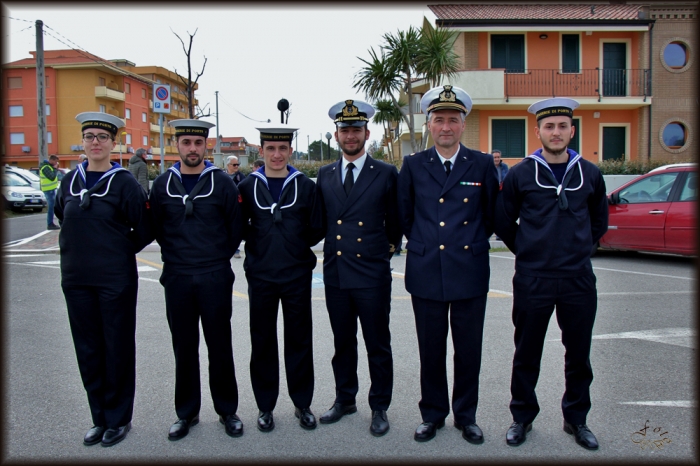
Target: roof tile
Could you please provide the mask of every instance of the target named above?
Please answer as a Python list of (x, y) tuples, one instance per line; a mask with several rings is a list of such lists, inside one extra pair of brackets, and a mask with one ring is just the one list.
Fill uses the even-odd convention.
[(441, 5), (427, 5), (436, 16), (438, 20), (592, 20), (637, 20), (641, 5), (615, 4), (467, 4), (439, 4)]

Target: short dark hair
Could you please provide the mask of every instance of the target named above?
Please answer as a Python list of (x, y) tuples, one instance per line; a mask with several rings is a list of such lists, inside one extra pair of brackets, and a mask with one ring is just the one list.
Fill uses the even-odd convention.
[(258, 159), (254, 161), (253, 166), (257, 168), (263, 167), (265, 165), (264, 160), (260, 159)]
[(49, 158), (49, 160), (59, 160), (59, 157), (56, 155), (50, 155)]
[(497, 153), (502, 154), (501, 150), (497, 149), (493, 149), (492, 151), (492, 155), (493, 154)]
[(136, 150), (135, 155), (140, 157), (144, 157), (145, 153), (146, 155), (146, 150), (142, 148), (140, 148)]

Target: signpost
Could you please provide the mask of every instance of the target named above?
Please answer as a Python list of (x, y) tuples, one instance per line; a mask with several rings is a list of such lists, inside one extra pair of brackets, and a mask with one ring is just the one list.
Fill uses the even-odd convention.
[(155, 83), (153, 89), (153, 112), (159, 113), (160, 137), (160, 174), (164, 173), (164, 151), (165, 153), (163, 130), (163, 114), (169, 114), (171, 110), (171, 100), (170, 85), (159, 84)]

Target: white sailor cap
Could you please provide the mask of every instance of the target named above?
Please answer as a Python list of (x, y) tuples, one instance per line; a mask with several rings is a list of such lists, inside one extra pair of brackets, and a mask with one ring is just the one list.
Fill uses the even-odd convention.
[(553, 116), (566, 116), (573, 117), (573, 110), (579, 107), (579, 102), (570, 98), (557, 97), (541, 100), (534, 103), (528, 108), (528, 112), (536, 115), (536, 120), (538, 121), (543, 118)]
[(260, 133), (261, 142), (268, 141), (268, 142), (285, 141), (291, 143), (294, 137), (294, 133), (299, 129), (289, 127), (283, 124), (275, 124), (262, 127), (256, 128)]
[(90, 128), (97, 128), (105, 130), (109, 132), (114, 136), (116, 135), (119, 129), (125, 126), (125, 122), (120, 118), (113, 115), (101, 112), (82, 112), (75, 117), (81, 124), (81, 131)]
[(179, 119), (177, 120), (173, 120), (168, 122), (169, 125), (175, 128), (175, 133), (176, 137), (186, 135), (208, 137), (209, 129), (215, 126), (215, 124), (199, 119)]
[(375, 113), (375, 109), (369, 104), (362, 101), (349, 99), (338, 103), (334, 105), (329, 109), (328, 114), (338, 127), (344, 127), (351, 126), (358, 127), (365, 126), (370, 120)]
[(470, 113), (472, 106), (472, 101), (469, 95), (461, 88), (450, 85), (446, 85), (434, 88), (425, 93), (421, 99), (421, 109), (422, 113), (427, 114), (433, 111), (447, 109), (456, 110), (466, 114)]

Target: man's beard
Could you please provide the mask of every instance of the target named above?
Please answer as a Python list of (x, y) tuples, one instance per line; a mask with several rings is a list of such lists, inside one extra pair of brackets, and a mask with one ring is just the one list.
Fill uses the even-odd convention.
[[(181, 161), (182, 159), (183, 164), (189, 167), (196, 167), (200, 165), (204, 157), (204, 155), (199, 156), (198, 154), (187, 154), (185, 157), (181, 156)], [(190, 155), (197, 155), (198, 157), (197, 161), (195, 162), (190, 161), (189, 158)]]
[(565, 145), (563, 149), (558, 150), (554, 150), (549, 146), (543, 142), (542, 143), (543, 147), (547, 152), (553, 156), (559, 156), (565, 153), (567, 149), (568, 145), (566, 147)]
[(364, 143), (362, 142), (358, 143), (358, 145), (356, 149), (352, 150), (347, 149), (346, 145), (342, 143), (338, 142), (344, 154), (351, 157), (355, 156), (361, 153), (364, 149)]

